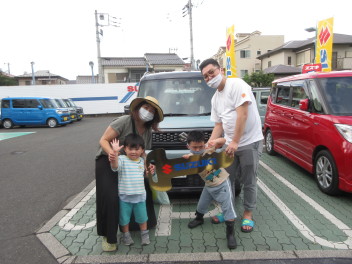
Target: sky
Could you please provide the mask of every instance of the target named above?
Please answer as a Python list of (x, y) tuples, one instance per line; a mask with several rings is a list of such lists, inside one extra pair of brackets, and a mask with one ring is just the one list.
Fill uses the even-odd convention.
[[(92, 75), (90, 61), (94, 62), (93, 73), (98, 74), (95, 10), (99, 13), (109, 15), (112, 22), (116, 20), (120, 27), (102, 26), (103, 34), (100, 38), (101, 57), (143, 57), (145, 53), (165, 53), (174, 52), (188, 63), (191, 52), (189, 15), (183, 16), (182, 10), (189, 0), (98, 0), (6, 0), (0, 4), (0, 23), (1, 27), (0, 48), (0, 69), (13, 75), (20, 75), (31, 72), (31, 62), (34, 62), (34, 71), (44, 70), (74, 81), (78, 75)], [(193, 0), (192, 22), (194, 59), (202, 61), (216, 54), (220, 46), (226, 46), (226, 28), (234, 25), (236, 33), (250, 33), (258, 30), (264, 35), (284, 35), (285, 42), (293, 40), (303, 40), (314, 36), (314, 33), (305, 32), (305, 28), (317, 26), (317, 22), (334, 16), (334, 33), (352, 35), (351, 18), (351, 0), (320, 0), (315, 1), (299, 0), (292, 1), (272, 0)]]

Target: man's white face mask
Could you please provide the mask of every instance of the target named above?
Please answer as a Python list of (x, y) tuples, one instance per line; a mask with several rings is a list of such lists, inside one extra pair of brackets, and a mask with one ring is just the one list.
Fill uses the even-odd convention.
[(222, 76), (220, 71), (219, 74), (207, 82), (207, 85), (212, 88), (217, 89), (220, 84), (222, 80)]

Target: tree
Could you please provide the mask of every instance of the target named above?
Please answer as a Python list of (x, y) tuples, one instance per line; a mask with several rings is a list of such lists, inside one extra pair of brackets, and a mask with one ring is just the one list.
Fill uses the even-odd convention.
[(9, 77), (5, 75), (2, 74), (2, 72), (0, 72), (0, 86), (17, 86), (18, 84), (18, 80), (14, 79), (16, 78)]
[(274, 74), (266, 74), (261, 71), (259, 72), (253, 72), (252, 74), (248, 75), (248, 74), (243, 77), (243, 80), (247, 83), (252, 87), (271, 87), (272, 82), (274, 79)]

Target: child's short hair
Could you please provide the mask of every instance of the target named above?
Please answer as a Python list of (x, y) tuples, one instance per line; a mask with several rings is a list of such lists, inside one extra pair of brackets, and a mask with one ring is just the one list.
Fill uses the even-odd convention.
[(207, 141), (205, 140), (205, 136), (202, 131), (196, 130), (192, 130), (194, 131), (189, 132), (187, 138), (187, 143), (189, 144), (191, 142), (203, 142)]
[(132, 133), (126, 136), (124, 142), (124, 147), (135, 148), (137, 148), (142, 147), (140, 148), (145, 149), (145, 144), (143, 139), (140, 135)]

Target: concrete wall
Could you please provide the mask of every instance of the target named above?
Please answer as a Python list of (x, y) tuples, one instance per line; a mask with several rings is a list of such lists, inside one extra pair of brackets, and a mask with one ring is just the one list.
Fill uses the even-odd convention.
[(132, 100), (136, 97), (137, 88), (135, 83), (116, 83), (112, 84), (85, 84), (63, 85), (53, 85), (15, 86), (0, 86), (0, 98), (13, 97), (27, 97), (31, 96), (38, 97), (61, 98), (70, 98), (74, 101), (76, 105), (83, 107), (85, 114), (96, 114), (119, 113), (124, 113), (124, 105), (129, 105)]

